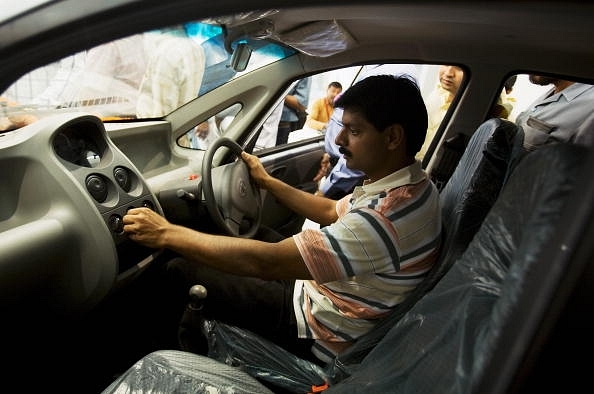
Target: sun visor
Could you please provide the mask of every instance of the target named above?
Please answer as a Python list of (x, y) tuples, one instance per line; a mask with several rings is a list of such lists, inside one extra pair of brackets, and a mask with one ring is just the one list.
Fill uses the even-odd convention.
[(225, 46), (228, 52), (232, 53), (232, 44), (239, 39), (247, 37), (258, 40), (271, 39), (308, 55), (318, 57), (327, 57), (342, 52), (355, 46), (357, 42), (346, 29), (335, 20), (326, 20), (313, 22), (301, 25), (282, 32), (279, 31), (273, 20), (273, 16), (279, 10), (270, 10), (257, 13), (236, 14), (230, 17), (206, 20), (202, 23), (213, 23), (223, 25), (227, 31), (225, 39)]
[(335, 19), (331, 21), (319, 21), (306, 24), (282, 33), (273, 33), (272, 38), (277, 40), (301, 52), (312, 56), (323, 57), (327, 57), (342, 52), (355, 46), (356, 42), (349, 32), (340, 25)]

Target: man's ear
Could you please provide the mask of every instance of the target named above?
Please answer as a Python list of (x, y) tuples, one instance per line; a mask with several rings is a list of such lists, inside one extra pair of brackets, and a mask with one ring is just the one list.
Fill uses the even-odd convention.
[(406, 135), (405, 135), (403, 127), (399, 124), (392, 124), (394, 125), (388, 126), (386, 135), (388, 139), (388, 149), (396, 149), (400, 147), (404, 147), (406, 142), (405, 140)]

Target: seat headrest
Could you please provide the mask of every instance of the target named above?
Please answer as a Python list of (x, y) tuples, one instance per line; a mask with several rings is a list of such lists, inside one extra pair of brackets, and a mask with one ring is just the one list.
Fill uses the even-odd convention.
[[(466, 213), (465, 205), (473, 208), (473, 214), (481, 211), (482, 215), (476, 221), (480, 225), (486, 213), (490, 209), (498, 195), (504, 179), (512, 153), (514, 138), (519, 128), (513, 123), (499, 118), (493, 118), (481, 124), (471, 138), (453, 174), (440, 194), (444, 224), (447, 229), (461, 213)], [(471, 223), (465, 223), (466, 227)]]
[(442, 206), (442, 215), (444, 226), (445, 240), (443, 248), (448, 255), (443, 257), (447, 261), (443, 268), (447, 270), (453, 259), (458, 257), (464, 251), (498, 197), (504, 182), (512, 154), (514, 141), (518, 128), (514, 123), (502, 119), (496, 118), (484, 122), (472, 136), (465, 151), (452, 176), (440, 194), (440, 199)]

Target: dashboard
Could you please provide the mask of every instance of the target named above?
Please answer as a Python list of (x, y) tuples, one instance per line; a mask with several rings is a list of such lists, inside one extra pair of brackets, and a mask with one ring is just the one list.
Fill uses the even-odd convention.
[[(101, 213), (116, 245), (126, 241), (122, 219), (129, 208), (141, 206), (156, 209), (156, 200), (138, 172), (128, 160), (116, 147), (109, 144), (102, 123), (98, 124), (90, 119), (81, 118), (77, 122), (68, 124), (57, 130), (52, 139), (53, 150), (64, 166), (78, 181), (91, 197), (97, 210)], [(119, 269), (120, 273), (129, 266), (129, 262), (123, 261)]]
[(3, 195), (0, 205), (0, 288), (3, 305), (23, 310), (29, 304), (36, 309), (68, 315), (75, 314), (91, 309), (117, 287), (128, 281), (156, 259), (160, 251), (143, 247), (127, 239), (123, 231), (123, 217), (128, 209), (141, 206), (148, 207), (163, 214), (161, 206), (136, 167), (110, 140), (100, 119), (92, 115), (71, 113), (41, 119), (26, 128), (0, 135), (0, 163), (11, 171), (2, 171), (0, 178), (0, 190)]

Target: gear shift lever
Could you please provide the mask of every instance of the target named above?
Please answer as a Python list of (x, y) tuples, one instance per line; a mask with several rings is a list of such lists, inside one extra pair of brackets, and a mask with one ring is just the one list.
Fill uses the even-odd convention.
[(207, 291), (205, 287), (201, 285), (193, 285), (189, 291), (189, 300), (179, 326), (178, 333), (178, 339), (181, 350), (189, 351), (195, 353), (204, 355), (208, 355), (208, 343), (202, 329), (203, 318), (202, 313), (204, 302), (207, 296)]
[(189, 308), (195, 311), (199, 311), (202, 310), (204, 301), (207, 296), (207, 291), (205, 287), (201, 285), (195, 285), (190, 288), (189, 293), (190, 301)]

